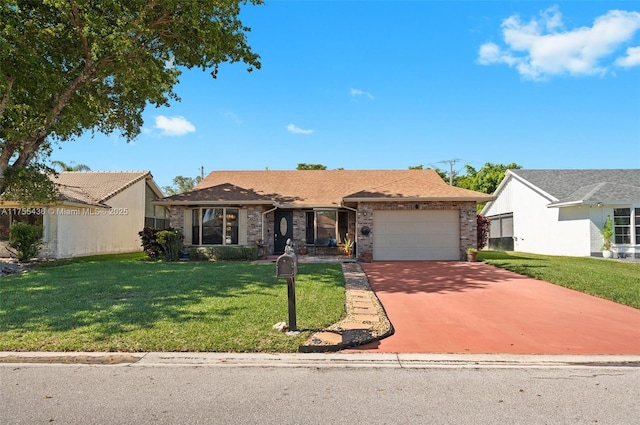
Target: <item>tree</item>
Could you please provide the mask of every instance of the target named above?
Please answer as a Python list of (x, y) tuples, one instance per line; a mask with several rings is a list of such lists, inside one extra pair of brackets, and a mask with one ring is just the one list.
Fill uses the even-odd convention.
[(479, 170), (477, 170), (473, 167), (469, 165), (465, 165), (466, 171), (466, 175), (460, 176), (457, 182), (457, 186), (468, 189), (484, 193), (493, 194), (503, 179), (507, 170), (510, 169), (519, 169), (523, 167), (513, 162), (507, 165), (499, 164), (493, 164), (488, 162)]
[(173, 91), (183, 68), (209, 70), (215, 79), (220, 63), (244, 62), (250, 70), (260, 67), (259, 56), (247, 45), (246, 33), (250, 31), (239, 19), (241, 4), (261, 4), (263, 0), (209, 0), (189, 1), (167, 0), (115, 0), (107, 1), (73, 0), (0, 0), (0, 193), (29, 201), (36, 201), (51, 195), (54, 185), (45, 174), (54, 171), (42, 163), (50, 155), (52, 145), (78, 137), (87, 130), (109, 134), (118, 129), (129, 142), (138, 135), (143, 124), (142, 113), (146, 105), (164, 106), (171, 100), (179, 101), (178, 95)]
[(328, 168), (324, 165), (320, 164), (314, 164), (298, 163), (296, 170), (325, 170)]
[(164, 186), (162, 189), (167, 196), (170, 196), (191, 191), (196, 185), (202, 181), (202, 177), (200, 176), (193, 178), (181, 176), (176, 176), (173, 180), (173, 186)]
[(58, 161), (52, 161), (52, 165), (60, 171), (90, 171), (90, 167), (84, 164), (79, 164), (73, 165), (75, 161), (72, 161), (68, 164), (62, 161), (56, 160)]

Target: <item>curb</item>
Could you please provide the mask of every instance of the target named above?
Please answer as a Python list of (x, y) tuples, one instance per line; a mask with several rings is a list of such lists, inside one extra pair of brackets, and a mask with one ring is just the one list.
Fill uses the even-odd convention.
[(261, 367), (316, 368), (386, 368), (409, 369), (455, 369), (470, 368), (477, 369), (542, 368), (546, 369), (561, 368), (583, 369), (588, 368), (635, 369), (640, 368), (640, 355), (531, 355), (493, 354), (480, 355), (470, 354), (408, 354), (386, 353), (356, 353), (352, 354), (332, 353), (301, 353), (279, 354), (255, 353), (184, 353), (162, 352), (134, 353), (85, 353), (39, 352), (0, 352), (0, 367), (21, 365), (42, 366), (75, 366), (94, 367), (98, 366), (119, 367)]

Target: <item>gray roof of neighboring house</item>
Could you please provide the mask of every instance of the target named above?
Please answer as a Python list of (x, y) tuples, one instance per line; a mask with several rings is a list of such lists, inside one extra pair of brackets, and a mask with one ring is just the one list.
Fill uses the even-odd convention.
[(640, 169), (621, 169), (565, 170), (535, 170), (515, 169), (508, 172), (540, 189), (556, 199), (550, 206), (558, 206), (564, 204), (593, 203), (640, 202)]

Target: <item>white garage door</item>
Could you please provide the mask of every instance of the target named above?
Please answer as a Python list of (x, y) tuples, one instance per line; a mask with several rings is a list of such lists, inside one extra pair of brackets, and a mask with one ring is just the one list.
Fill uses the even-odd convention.
[(459, 212), (455, 210), (415, 210), (402, 211), (374, 210), (373, 247), (374, 260), (460, 260), (459, 243)]

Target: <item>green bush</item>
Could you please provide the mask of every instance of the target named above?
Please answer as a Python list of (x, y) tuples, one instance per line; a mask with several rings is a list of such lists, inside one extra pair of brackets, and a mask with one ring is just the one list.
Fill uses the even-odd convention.
[(37, 256), (43, 243), (42, 239), (43, 231), (42, 227), (21, 222), (17, 222), (10, 227), (9, 243), (8, 244), (9, 247), (15, 249), (14, 253), (19, 261), (28, 261), (32, 258)]
[(158, 243), (159, 243), (162, 248), (164, 261), (179, 261), (183, 248), (183, 237), (180, 230), (162, 230), (156, 233)]
[(138, 234), (141, 237), (143, 250), (149, 258), (155, 260), (162, 259), (166, 261), (178, 261), (183, 251), (183, 237), (181, 231), (176, 229), (170, 229), (164, 230), (146, 227)]
[(189, 259), (192, 261), (207, 261), (211, 259), (211, 253), (209, 249), (208, 248), (196, 247), (192, 247), (188, 249)]
[(142, 245), (144, 251), (147, 256), (151, 259), (156, 260), (161, 258), (163, 254), (163, 249), (161, 245), (157, 240), (157, 233), (161, 230), (149, 227), (144, 227), (142, 231), (139, 232), (139, 236), (141, 237)]
[(214, 261), (254, 261), (258, 259), (258, 248), (253, 246), (218, 246), (214, 247), (191, 247), (189, 250), (189, 256), (190, 260), (201, 261), (211, 260)]

